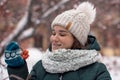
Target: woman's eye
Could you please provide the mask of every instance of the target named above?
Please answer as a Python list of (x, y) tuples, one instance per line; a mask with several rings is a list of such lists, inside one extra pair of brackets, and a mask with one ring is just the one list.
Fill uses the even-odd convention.
[(60, 34), (60, 36), (65, 36), (65, 34)]
[(56, 33), (54, 32), (52, 32), (52, 35), (56, 35)]

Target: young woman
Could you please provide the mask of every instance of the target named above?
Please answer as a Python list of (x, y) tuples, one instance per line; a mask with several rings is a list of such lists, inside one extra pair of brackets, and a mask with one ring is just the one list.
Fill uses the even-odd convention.
[[(43, 57), (39, 62), (37, 62), (30, 74), (31, 74), (31, 80), (111, 80), (110, 74), (109, 73), (104, 64), (99, 62), (100, 54), (97, 50), (100, 49), (96, 46), (99, 46), (95, 43), (95, 39), (89, 36), (90, 29), (90, 25), (94, 20), (96, 12), (92, 4), (88, 2), (83, 2), (85, 3), (80, 4), (77, 9), (74, 9), (66, 11), (60, 14), (54, 19), (51, 27), (52, 29), (52, 34), (50, 38), (51, 44), (51, 49), (47, 51), (46, 52)], [(94, 44), (94, 48), (93, 46)]]
[[(33, 68), (30, 74), (30, 80), (111, 80), (110, 74), (109, 73), (104, 64), (100, 62), (100, 53), (98, 52), (100, 49), (100, 48), (94, 36), (89, 35), (90, 29), (90, 24), (94, 21), (96, 13), (96, 11), (91, 3), (87, 2), (82, 2), (76, 9), (72, 9), (64, 12), (58, 15), (53, 21), (51, 26), (52, 30), (52, 34), (50, 38), (51, 45), (49, 49), (46, 51), (41, 60), (36, 63)], [(23, 68), (23, 69), (25, 73), (26, 68)], [(16, 71), (15, 75), (16, 74), (20, 73)], [(26, 79), (26, 77), (22, 77), (25, 79)], [(23, 74), (19, 75), (22, 76), (22, 75)]]

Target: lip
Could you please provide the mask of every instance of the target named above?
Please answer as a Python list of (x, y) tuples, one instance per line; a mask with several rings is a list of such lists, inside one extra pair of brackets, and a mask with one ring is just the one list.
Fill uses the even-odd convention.
[(59, 44), (53, 43), (52, 46), (53, 49), (59, 49), (61, 46), (61, 44)]

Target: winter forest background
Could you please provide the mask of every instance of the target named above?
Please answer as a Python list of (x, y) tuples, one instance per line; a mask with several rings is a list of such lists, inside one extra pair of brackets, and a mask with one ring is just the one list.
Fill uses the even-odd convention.
[(95, 6), (97, 11), (97, 14), (95, 22), (91, 25), (91, 30), (93, 35), (95, 35), (101, 47), (101, 54), (103, 55), (103, 59), (102, 61), (106, 64), (108, 69), (109, 69), (111, 74), (113, 78), (113, 80), (120, 80), (120, 70), (120, 0), (0, 0), (0, 58), (3, 54), (4, 48), (9, 42), (14, 40), (15, 41), (19, 42), (20, 46), (24, 49), (31, 48), (36, 48), (39, 50), (45, 51), (49, 46), (49, 37), (51, 33), (50, 30), (51, 23), (53, 19), (54, 19), (56, 15), (64, 11), (69, 9), (74, 8), (80, 3), (84, 1), (88, 1), (92, 2)]

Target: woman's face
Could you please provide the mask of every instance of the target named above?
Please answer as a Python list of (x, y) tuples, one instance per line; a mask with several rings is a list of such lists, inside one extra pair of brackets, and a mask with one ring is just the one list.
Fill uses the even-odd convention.
[(52, 29), (52, 34), (50, 38), (50, 41), (52, 45), (52, 51), (59, 49), (65, 48), (66, 49), (70, 49), (72, 47), (74, 40), (74, 39), (71, 33), (63, 27), (59, 26), (54, 26), (53, 31)]

